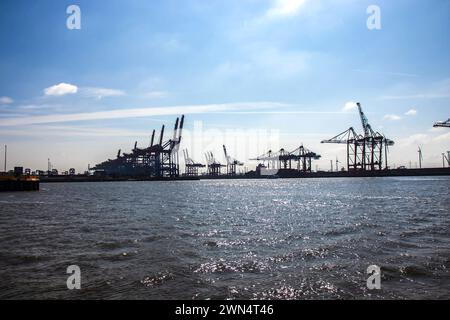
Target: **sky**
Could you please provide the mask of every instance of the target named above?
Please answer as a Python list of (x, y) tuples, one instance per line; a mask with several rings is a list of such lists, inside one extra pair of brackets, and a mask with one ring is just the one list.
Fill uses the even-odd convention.
[[(389, 150), (389, 166), (417, 166), (419, 145), (423, 153), (423, 166), (433, 167), (442, 166), (442, 153), (450, 149), (450, 131), (445, 128), (432, 128), (433, 123), (450, 118), (450, 0), (407, 0), (385, 1), (369, 0), (207, 0), (53, 1), (1, 0), (0, 6), (0, 143), (2, 152), (8, 146), (8, 169), (18, 166), (46, 170), (48, 158), (54, 167), (62, 171), (72, 168), (81, 171), (106, 159), (115, 157), (118, 149), (128, 153), (137, 140), (140, 147), (147, 146), (153, 129), (159, 131), (162, 124), (167, 124), (165, 140), (169, 139), (176, 117), (186, 114), (185, 131), (182, 144), (196, 161), (204, 161), (204, 151), (213, 151), (218, 160), (224, 161), (222, 144), (226, 144), (229, 153), (252, 169), (257, 162), (248, 160), (273, 149), (295, 150), (301, 144), (323, 157), (313, 165), (326, 171), (337, 158), (345, 166), (345, 145), (320, 144), (321, 140), (328, 139), (351, 127), (362, 133), (361, 123), (353, 102), (360, 102), (371, 126), (396, 142)], [(69, 29), (66, 24), (72, 13), (65, 10), (73, 4), (80, 8), (80, 29)], [(380, 28), (369, 29), (367, 23), (373, 13), (367, 11), (372, 4), (380, 9)]]

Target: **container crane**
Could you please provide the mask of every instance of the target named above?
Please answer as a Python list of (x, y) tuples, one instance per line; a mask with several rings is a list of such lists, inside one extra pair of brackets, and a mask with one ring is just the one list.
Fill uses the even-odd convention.
[(185, 149), (183, 150), (183, 154), (185, 162), (185, 175), (188, 176), (198, 176), (198, 172), (200, 168), (204, 168), (206, 166), (205, 165), (195, 162), (191, 157), (190, 159), (188, 151), (189, 150)]
[(370, 125), (363, 111), (360, 103), (357, 103), (360, 118), (364, 134), (363, 135), (357, 134), (353, 127), (352, 127), (330, 139), (322, 140), (321, 143), (326, 143), (347, 144), (347, 167), (348, 171), (383, 170), (383, 153), (384, 155), (384, 169), (388, 169), (387, 164), (388, 147), (394, 145), (394, 142), (378, 132), (375, 132)]
[(206, 153), (205, 154), (207, 165), (207, 167), (208, 175), (215, 176), (217, 176), (221, 174), (221, 168), (226, 166), (224, 165), (217, 161), (216, 160), (212, 152), (210, 151)]
[(289, 170), (295, 170), (305, 172), (311, 172), (311, 168), (312, 160), (316, 160), (321, 158), (321, 156), (307, 149), (302, 145), (294, 150), (290, 152), (287, 151), (283, 148), (276, 152), (270, 150), (266, 153), (254, 159), (249, 159), (252, 160), (262, 161), (261, 167), (266, 167), (265, 164), (266, 160), (268, 162), (267, 167), (268, 169)]
[(227, 164), (227, 175), (236, 175), (236, 166), (242, 166), (245, 164), (231, 157), (227, 154), (226, 146), (224, 144), (223, 147), (225, 157)]

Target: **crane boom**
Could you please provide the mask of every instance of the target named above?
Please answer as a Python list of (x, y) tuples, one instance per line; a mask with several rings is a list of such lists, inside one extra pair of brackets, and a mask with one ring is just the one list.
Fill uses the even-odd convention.
[(150, 147), (152, 147), (153, 146), (155, 134), (155, 130), (154, 129), (151, 137)]
[(174, 128), (173, 137), (172, 141), (173, 140), (175, 143), (175, 140), (177, 137), (178, 126), (179, 122), (179, 118), (177, 117)]
[(163, 138), (164, 134), (165, 125), (163, 125), (161, 130), (160, 137), (159, 145), (162, 146), (163, 142)]
[(432, 126), (435, 127), (445, 127), (450, 128), (450, 119), (447, 119), (449, 120), (438, 122), (437, 122)]
[(227, 164), (230, 164), (230, 159), (228, 155), (227, 156), (227, 151), (225, 145), (223, 145), (223, 147), (225, 158), (227, 162)]
[(322, 140), (321, 143), (329, 143), (342, 144), (346, 144), (349, 140), (354, 139), (358, 136), (357, 135), (352, 126), (350, 128), (343, 132), (330, 139), (326, 140)]
[(368, 120), (363, 111), (360, 103), (358, 102), (357, 104), (360, 117), (362, 125), (364, 132), (365, 137), (369, 137), (371, 134), (371, 128), (368, 122)]
[(179, 131), (178, 142), (179, 143), (181, 139), (183, 127), (184, 125), (184, 115), (182, 115), (180, 123)]

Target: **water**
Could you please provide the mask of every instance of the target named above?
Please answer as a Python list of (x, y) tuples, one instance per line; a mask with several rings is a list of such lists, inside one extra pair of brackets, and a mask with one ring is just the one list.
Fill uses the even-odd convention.
[[(450, 179), (446, 177), (401, 178), (237, 180), (153, 182), (81, 183), (41, 184), (41, 192), (0, 193), (0, 299), (51, 299), (55, 298), (92, 299), (354, 299), (446, 299), (450, 298)], [(367, 290), (366, 285), (366, 268), (373, 264), (380, 266), (382, 271), (381, 290)], [(73, 263), (81, 267), (82, 290), (68, 290), (66, 268)]]

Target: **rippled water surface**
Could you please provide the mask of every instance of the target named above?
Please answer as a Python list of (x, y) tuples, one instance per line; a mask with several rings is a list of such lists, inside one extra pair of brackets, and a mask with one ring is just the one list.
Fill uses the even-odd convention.
[[(41, 192), (0, 193), (0, 298), (17, 299), (29, 298), (136, 299), (345, 299), (450, 298), (450, 179), (445, 177), (406, 178), (393, 178), (238, 180), (196, 181), (41, 184)], [(382, 269), (382, 290), (367, 290), (366, 285), (366, 268), (374, 263)], [(81, 267), (82, 290), (68, 290), (66, 268), (73, 263)]]

